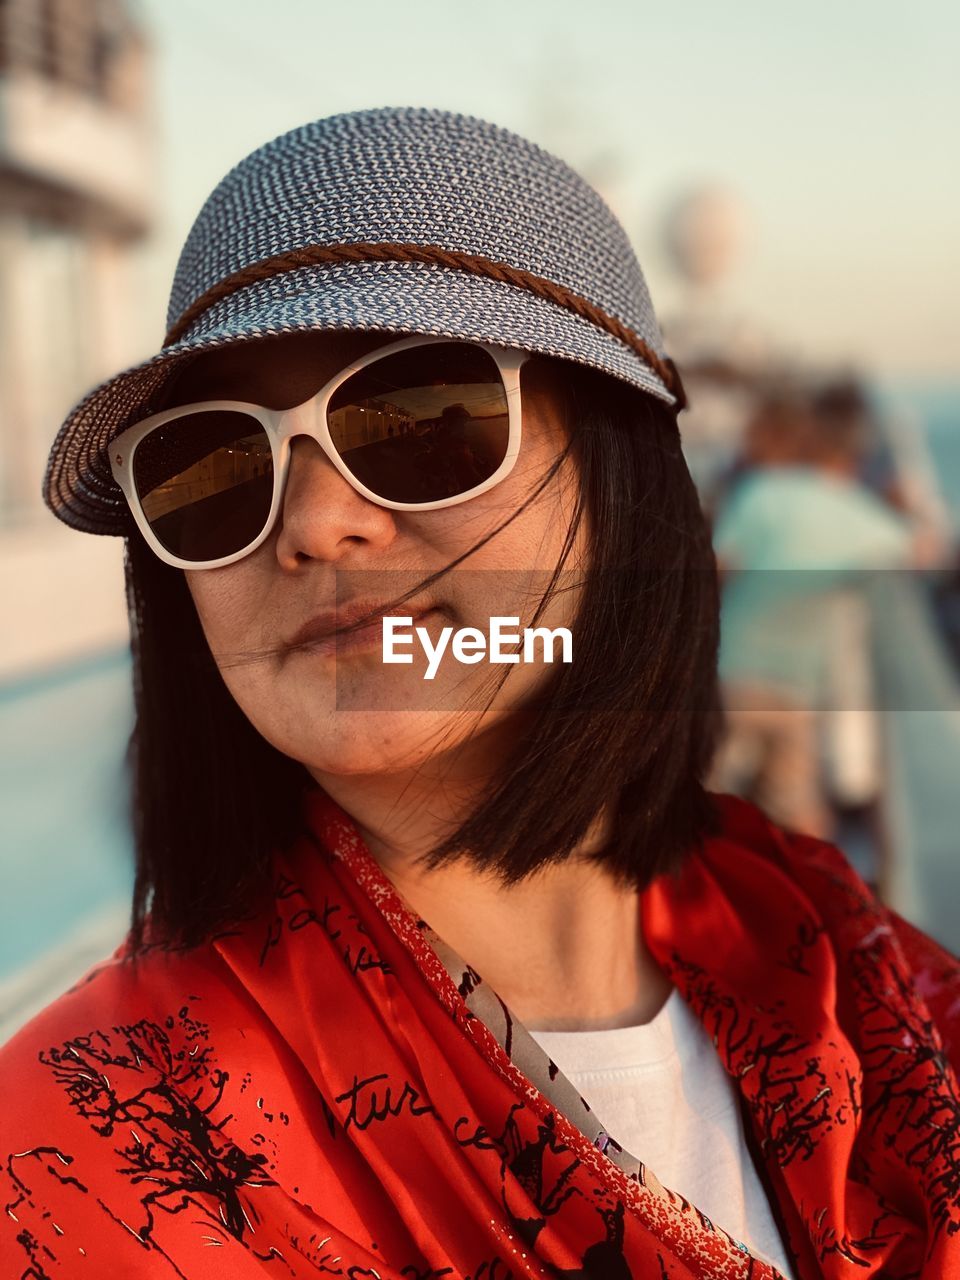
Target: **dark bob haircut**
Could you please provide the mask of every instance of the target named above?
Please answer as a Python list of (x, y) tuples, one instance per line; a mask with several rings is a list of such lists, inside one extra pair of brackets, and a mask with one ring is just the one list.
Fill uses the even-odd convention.
[[(672, 871), (718, 822), (712, 799), (703, 784), (722, 724), (716, 673), (720, 601), (709, 529), (681, 449), (676, 412), (662, 402), (597, 371), (570, 362), (538, 357), (524, 368), (547, 378), (567, 418), (569, 452), (578, 466), (579, 498), (562, 563), (586, 511), (589, 562), (573, 627), (577, 661), (559, 668), (535, 702), (529, 727), (476, 805), (450, 839), (420, 855), (429, 867), (456, 856), (495, 870), (507, 885), (571, 853), (602, 809), (615, 815), (609, 844), (593, 854), (622, 883), (642, 889), (659, 874)], [(227, 689), (202, 630), (183, 571), (162, 563), (132, 525), (124, 550), (137, 716), (128, 749), (136, 864), (131, 943), (191, 946), (239, 921), (272, 893), (271, 852), (293, 840), (302, 826), (301, 793), (315, 782), (303, 765), (277, 751), (250, 723)]]

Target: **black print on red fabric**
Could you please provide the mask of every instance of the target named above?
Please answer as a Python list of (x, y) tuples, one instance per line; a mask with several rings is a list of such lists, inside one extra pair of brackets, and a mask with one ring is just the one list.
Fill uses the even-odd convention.
[(88, 1188), (68, 1172), (74, 1159), (53, 1146), (38, 1146), (6, 1158), (3, 1172), (9, 1198), (4, 1202), (3, 1212), (18, 1225), (16, 1241), (30, 1265), (19, 1274), (31, 1280), (50, 1280), (50, 1274), (46, 1268), (48, 1262), (59, 1263), (58, 1255), (42, 1243), (24, 1219), (39, 1212), (45, 1216), (46, 1212), (39, 1204), (35, 1187), (43, 1178), (50, 1177), (63, 1186), (71, 1187), (83, 1195), (89, 1194)]
[[(138, 1222), (121, 1221), (97, 1198), (103, 1212), (130, 1232), (145, 1247), (166, 1255), (153, 1238), (157, 1215), (189, 1213), (206, 1217), (215, 1231), (224, 1230), (240, 1242), (253, 1229), (240, 1190), (274, 1185), (265, 1154), (244, 1152), (221, 1133), (230, 1116), (219, 1114), (229, 1073), (217, 1069), (207, 1045), (208, 1027), (185, 1005), (162, 1024), (146, 1019), (75, 1037), (38, 1055), (66, 1093), (71, 1108), (110, 1146), (117, 1160), (116, 1170), (142, 1191)], [(79, 1178), (68, 1179), (64, 1171), (74, 1163), (70, 1153), (40, 1147), (8, 1157), (5, 1171), (15, 1192), (4, 1208), (13, 1217), (24, 1204), (43, 1216), (44, 1208), (34, 1188), (37, 1173), (53, 1174), (62, 1182), (69, 1181), (84, 1194), (90, 1194)], [(41, 1169), (36, 1157), (45, 1151), (51, 1153)], [(29, 1240), (22, 1243), (29, 1256)]]
[[(857, 926), (861, 935), (850, 947), (850, 975), (859, 1008), (857, 1048), (869, 1085), (862, 1102), (865, 1140), (882, 1141), (885, 1161), (890, 1159), (890, 1148), (896, 1145), (903, 1163), (926, 1193), (930, 1223), (927, 1257), (931, 1256), (939, 1235), (960, 1233), (960, 1099), (937, 1026), (918, 1005), (913, 984), (897, 962), (899, 952), (889, 917), (883, 915), (876, 900), (827, 862), (818, 868), (831, 889), (834, 900), (844, 906), (837, 912)], [(836, 1251), (876, 1248), (901, 1232), (887, 1226), (887, 1218), (903, 1218), (878, 1194), (881, 1211), (866, 1242), (843, 1240), (834, 1243)], [(875, 1180), (862, 1140), (855, 1154), (855, 1175), (872, 1186)], [(907, 1280), (922, 1276), (922, 1264), (907, 1271), (905, 1262), (899, 1272)]]
[[(515, 1273), (501, 1257), (495, 1257), (479, 1264), (476, 1269), (462, 1275), (462, 1280), (514, 1280)], [(406, 1280), (440, 1280), (457, 1275), (452, 1267), (445, 1267), (437, 1269), (428, 1267), (422, 1269), (414, 1265), (408, 1264), (400, 1269), (400, 1275)], [(557, 1273), (551, 1269), (548, 1274), (554, 1277)], [(357, 1276), (368, 1273), (357, 1271)]]
[(809, 954), (816, 945), (818, 940), (826, 931), (825, 926), (811, 917), (798, 924), (796, 931), (796, 940), (786, 947), (786, 960), (778, 962), (780, 966), (803, 976), (812, 977), (812, 973), (806, 962)]
[(567, 1269), (554, 1271), (559, 1280), (633, 1280), (633, 1274), (623, 1253), (624, 1231), (624, 1204), (618, 1201), (612, 1208), (601, 1208), (600, 1212), (605, 1230), (605, 1238), (587, 1248), (582, 1259), (582, 1267), (573, 1270)]
[[(315, 1230), (304, 1236), (298, 1231), (293, 1231), (285, 1224), (283, 1238), (286, 1246), (309, 1266), (311, 1275), (328, 1275), (344, 1277), (348, 1280), (382, 1280), (382, 1271), (376, 1267), (357, 1264), (342, 1265), (342, 1243), (335, 1247), (331, 1242), (332, 1238), (328, 1230), (322, 1235)], [(299, 1276), (305, 1274), (299, 1270), (295, 1272), (288, 1265), (287, 1275)], [(377, 1250), (377, 1243), (371, 1242), (371, 1250)], [(283, 1257), (279, 1251), (275, 1251), (278, 1257)]]
[[(811, 1241), (822, 1263), (830, 1254), (836, 1254), (859, 1268), (868, 1267), (867, 1254), (888, 1246), (902, 1236), (902, 1216), (893, 1212), (887, 1213), (881, 1212), (871, 1225), (869, 1233), (861, 1237), (855, 1238), (846, 1233), (840, 1236), (826, 1218), (826, 1209), (822, 1209), (815, 1215), (811, 1231)], [(904, 1270), (899, 1262), (896, 1273), (898, 1280), (921, 1280), (921, 1272), (917, 1269)]]
[(385, 974), (393, 972), (389, 963), (379, 957), (368, 941), (345, 940), (351, 932), (369, 940), (369, 932), (361, 919), (353, 912), (345, 912), (343, 904), (332, 900), (325, 894), (319, 906), (313, 905), (302, 888), (286, 875), (281, 873), (275, 882), (274, 895), (279, 908), (267, 927), (259, 958), (260, 968), (264, 967), (271, 951), (287, 936), (298, 933), (307, 928), (320, 927), (332, 941), (340, 943), (340, 951), (350, 971), (355, 975), (368, 970), (377, 970)]
[(762, 1030), (756, 1019), (741, 1009), (735, 999), (719, 990), (715, 982), (701, 966), (673, 954), (668, 973), (688, 994), (689, 1002), (702, 1020), (728, 1070), (741, 1080), (750, 1075), (746, 1088), (750, 1101), (750, 1108), (758, 1128), (758, 1140), (763, 1157), (785, 1167), (798, 1158), (806, 1160), (833, 1123), (843, 1123), (850, 1104), (845, 1098), (836, 1103), (816, 1050), (790, 1029), (777, 1029), (775, 1011), (770, 1018), (772, 1029)]
[(408, 1081), (404, 1081), (400, 1091), (395, 1085), (379, 1083), (389, 1079), (385, 1072), (361, 1079), (354, 1075), (354, 1084), (346, 1091), (335, 1098), (336, 1103), (347, 1103), (347, 1112), (341, 1123), (345, 1131), (352, 1127), (363, 1131), (375, 1122), (380, 1122), (399, 1115), (406, 1109), (413, 1116), (436, 1113), (432, 1104), (421, 1101), (419, 1091)]
[[(558, 1212), (564, 1202), (580, 1191), (567, 1185), (580, 1164), (579, 1158), (556, 1136), (553, 1112), (537, 1122), (537, 1137), (532, 1140), (524, 1136), (517, 1122), (517, 1114), (528, 1110), (523, 1102), (511, 1105), (503, 1130), (495, 1135), (482, 1125), (469, 1132), (463, 1131), (469, 1122), (466, 1117), (460, 1117), (454, 1127), (454, 1138), (460, 1146), (495, 1152), (500, 1161), (500, 1197), (507, 1219), (525, 1244), (532, 1247), (549, 1217)], [(522, 1200), (515, 1208), (511, 1203), (514, 1184), (519, 1184)], [(527, 1216), (531, 1202), (539, 1216)]]
[[(552, 1111), (536, 1123), (536, 1139), (525, 1137), (516, 1118), (527, 1110), (525, 1103), (519, 1102), (511, 1106), (503, 1131), (493, 1135), (482, 1125), (467, 1132), (468, 1118), (460, 1117), (453, 1128), (457, 1144), (495, 1152), (500, 1161), (500, 1196), (506, 1218), (522, 1243), (532, 1249), (548, 1218), (556, 1214), (569, 1198), (583, 1193), (569, 1184), (581, 1161), (556, 1134), (555, 1115)], [(597, 1240), (585, 1249), (580, 1268), (550, 1271), (561, 1280), (632, 1280), (632, 1274), (624, 1254), (624, 1206), (618, 1199), (611, 1204), (595, 1206), (599, 1219)], [(537, 1211), (537, 1216), (528, 1216), (531, 1203)], [(519, 1198), (514, 1189), (518, 1184), (521, 1193)]]
[[(929, 1234), (931, 1250), (941, 1231), (960, 1233), (960, 1103), (935, 1023), (919, 1014), (907, 981), (867, 947), (853, 954), (852, 969), (862, 1011), (861, 1058), (876, 1083), (862, 1104), (867, 1132), (879, 1127), (897, 1136), (905, 1164), (927, 1192), (932, 1229)], [(899, 1025), (895, 1042), (891, 1040), (890, 1025)], [(932, 1177), (930, 1169), (940, 1170)]]

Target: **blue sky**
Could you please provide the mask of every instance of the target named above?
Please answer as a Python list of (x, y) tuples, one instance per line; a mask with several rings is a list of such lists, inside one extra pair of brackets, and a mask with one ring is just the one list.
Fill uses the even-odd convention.
[(897, 375), (960, 375), (960, 334), (955, 297), (960, 273), (960, 169), (952, 162), (960, 103), (955, 61), (960, 22), (954, 5), (926, 0), (910, 5), (812, 0), (801, 7), (733, 0), (729, 4), (595, 0), (588, 5), (542, 0), (489, 0), (481, 6), (426, 0), (333, 4), (320, 0), (139, 0), (155, 43), (154, 92), (159, 148), (159, 232), (150, 276), (163, 300), (183, 238), (204, 197), (229, 168), (257, 145), (299, 123), (342, 110), (389, 104), (439, 106), (479, 115), (517, 130), (559, 153), (603, 186), (634, 240), (659, 310), (673, 306), (678, 288), (661, 242), (664, 213), (676, 195), (703, 181), (720, 182), (739, 194), (751, 230), (742, 259), (727, 285), (728, 306), (806, 360), (847, 361)]

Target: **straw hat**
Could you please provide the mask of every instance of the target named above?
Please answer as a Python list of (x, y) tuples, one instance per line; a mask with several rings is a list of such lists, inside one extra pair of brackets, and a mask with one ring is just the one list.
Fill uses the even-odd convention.
[(513, 133), (481, 120), (439, 110), (385, 108), (337, 115), (298, 127), (255, 150), (225, 176), (203, 205), (181, 251), (168, 307), (166, 340), (158, 354), (96, 386), (69, 414), (52, 444), (43, 483), (43, 501), (62, 522), (84, 532), (121, 535), (132, 531), (132, 518), (109, 466), (109, 443), (125, 428), (149, 414), (173, 371), (199, 351), (293, 331), (347, 329), (426, 334), (481, 340), (572, 360), (600, 369), (680, 409), (684, 402), (680, 381), (663, 345), (644, 277), (624, 230), (599, 195), (565, 163)]

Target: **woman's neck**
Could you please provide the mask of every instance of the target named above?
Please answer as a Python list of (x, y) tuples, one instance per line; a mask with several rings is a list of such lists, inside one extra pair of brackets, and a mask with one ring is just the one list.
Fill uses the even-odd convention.
[(605, 869), (584, 859), (583, 853), (603, 846), (606, 828), (599, 820), (569, 859), (543, 867), (519, 884), (505, 887), (496, 876), (461, 859), (430, 871), (414, 865), (416, 857), (451, 833), (470, 798), (467, 784), (439, 786), (415, 775), (381, 775), (375, 779), (325, 776), (316, 780), (355, 821), (374, 858), (412, 910), (484, 978), (526, 1027), (541, 1030), (595, 1030), (643, 1024), (656, 1015), (672, 987), (648, 952), (641, 931), (638, 892), (619, 885)]

